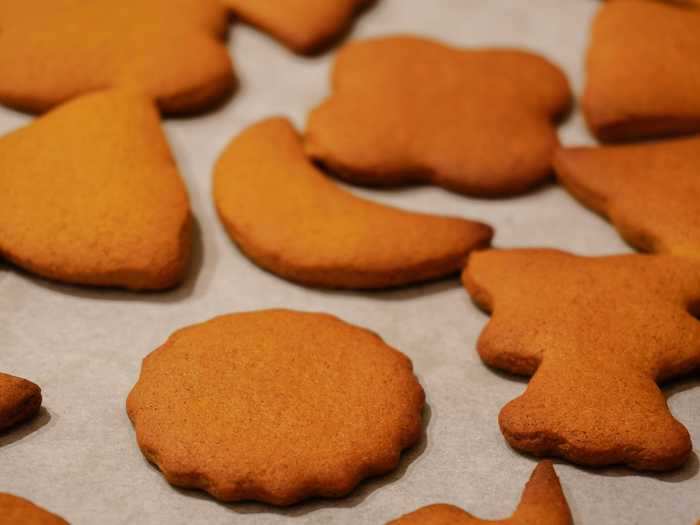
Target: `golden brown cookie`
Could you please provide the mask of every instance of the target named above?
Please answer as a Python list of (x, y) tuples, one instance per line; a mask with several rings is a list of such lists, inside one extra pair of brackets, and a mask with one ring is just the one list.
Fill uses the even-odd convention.
[(541, 456), (556, 455), (582, 465), (624, 464), (639, 470), (668, 470), (684, 464), (692, 448), (688, 431), (671, 415), (664, 396), (657, 384), (697, 370), (700, 365), (700, 322), (690, 313), (700, 305), (700, 263), (691, 259), (662, 256), (631, 255), (600, 257), (580, 257), (554, 250), (483, 251), (472, 255), (464, 274), (464, 283), (475, 302), (493, 315), (478, 341), (478, 351), (487, 365), (519, 375), (533, 376), (524, 395), (509, 403), (500, 414), (501, 431), (515, 449)]
[(407, 357), (385, 344), (376, 334), (348, 324), (330, 315), (276, 310), (222, 316), (178, 331), (144, 360), (141, 375), (127, 402), (127, 411), (135, 427), (140, 448), (174, 486), (203, 489), (222, 501), (256, 500), (276, 505), (288, 505), (310, 497), (338, 497), (346, 495), (364, 478), (383, 474), (396, 468), (401, 451), (419, 441), (424, 395)]
[(283, 3), (276, 0), (223, 0), (224, 4), (230, 7), (238, 17), (268, 33), (295, 52), (307, 54), (317, 51), (350, 25), (353, 14), (362, 6), (370, 2), (366, 0), (287, 0)]
[(700, 257), (700, 155), (700, 137), (652, 143), (598, 148), (568, 148), (557, 151), (554, 164), (559, 179), (566, 188), (585, 205), (610, 219), (622, 235), (630, 244), (643, 251), (676, 255)]
[(244, 132), (229, 145), (217, 163), (214, 176), (214, 197), (219, 214), (230, 236), (250, 258), (262, 267), (285, 278), (308, 285), (336, 288), (380, 288), (418, 282), (458, 272), (463, 266), (470, 250), (488, 245), (493, 233), (491, 228), (483, 224), (466, 220), (407, 212), (361, 199), (338, 187), (313, 166), (304, 154), (301, 139), (288, 121), (278, 118), (258, 123)]
[(25, 379), (2, 373), (0, 373), (0, 431), (4, 430), (33, 417), (39, 411), (42, 401), (42, 396), (40, 387), (33, 383)]
[(308, 154), (351, 182), (372, 185), (391, 185), (419, 182), (433, 183), (458, 192), (480, 196), (491, 196), (523, 192), (551, 175), (551, 157), (558, 143), (554, 122), (570, 107), (572, 97), (566, 78), (558, 68), (538, 55), (513, 49), (456, 49), (428, 40), (407, 36), (399, 36), (352, 42), (339, 52), (332, 76), (332, 96), (310, 114), (306, 134), (306, 149)]
[(454, 506), (442, 504), (427, 506), (393, 521), (387, 525), (475, 525), (487, 523), (497, 525), (571, 525), (573, 522), (569, 508), (557, 475), (550, 461), (542, 461), (537, 465), (524, 489), (519, 505), (515, 512), (510, 518), (502, 520), (482, 520)]
[(25, 0), (0, 2), (0, 102), (27, 111), (42, 112), (85, 93), (110, 88), (124, 88), (146, 93), (166, 113), (180, 113), (201, 110), (219, 100), (231, 90), (235, 82), (230, 58), (223, 43), (228, 23), (228, 13), (218, 0), (122, 0), (118, 2), (107, 0)]
[(159, 115), (151, 102), (141, 95), (110, 91), (85, 96), (60, 107), (26, 126), (0, 139), (0, 256), (29, 271), (48, 278), (71, 283), (144, 289), (167, 289), (183, 279), (189, 258), (191, 222), (188, 197), (160, 126)]
[(0, 493), (0, 525), (68, 525), (68, 522), (56, 515), (51, 513), (27, 500), (7, 493)]
[(616, 0), (603, 3), (594, 21), (587, 61), (587, 80), (582, 102), (584, 113), (590, 128), (599, 139), (608, 141), (627, 140), (700, 131), (700, 5), (638, 0)]

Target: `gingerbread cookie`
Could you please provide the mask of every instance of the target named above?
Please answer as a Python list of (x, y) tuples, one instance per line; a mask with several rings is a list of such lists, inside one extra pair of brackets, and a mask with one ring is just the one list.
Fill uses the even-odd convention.
[(306, 149), (308, 154), (351, 182), (372, 185), (391, 185), (419, 182), (433, 183), (461, 193), (484, 196), (520, 193), (546, 179), (551, 173), (551, 158), (558, 141), (554, 123), (570, 106), (572, 97), (566, 78), (558, 68), (538, 55), (513, 49), (456, 49), (428, 40), (405, 36), (358, 41), (345, 46), (338, 55), (332, 78), (332, 96), (310, 114), (306, 135)]
[(597, 148), (572, 148), (558, 150), (554, 163), (560, 182), (585, 205), (609, 218), (627, 241), (638, 249), (649, 252), (700, 257), (700, 138), (687, 138), (647, 144)]
[(307, 54), (317, 51), (350, 25), (353, 14), (361, 7), (369, 3), (369, 0), (287, 0), (282, 3), (276, 0), (222, 0), (228, 6), (242, 19), (268, 33), (295, 52)]
[(373, 203), (355, 196), (337, 186), (316, 169), (304, 155), (300, 138), (288, 121), (277, 118), (258, 123), (244, 132), (229, 145), (215, 166), (214, 197), (219, 214), (231, 237), (251, 259), (264, 268), (285, 278), (308, 285), (336, 288), (380, 288), (418, 282), (458, 272), (463, 266), (470, 250), (488, 245), (493, 233), (491, 228), (483, 224), (460, 219), (412, 213)]
[(269, 310), (224, 316), (180, 330), (144, 360), (140, 378), (127, 400), (127, 412), (135, 427), (140, 448), (174, 486), (203, 489), (221, 501), (255, 500), (276, 505), (289, 505), (310, 497), (339, 497), (347, 494), (364, 478), (386, 473), (396, 468), (402, 450), (415, 444), (421, 436), (421, 416), (425, 394), (413, 373), (410, 359), (387, 345), (376, 334), (348, 324), (330, 315), (279, 310)]
[(0, 372), (0, 431), (4, 430), (29, 419), (36, 415), (40, 408), (42, 401), (41, 389), (35, 384), (27, 380)]
[(512, 447), (538, 456), (555, 455), (583, 465), (625, 464), (639, 470), (669, 470), (686, 462), (692, 447), (688, 432), (670, 413), (664, 395), (656, 384), (688, 373), (700, 367), (700, 322), (688, 311), (700, 304), (700, 263), (691, 259), (662, 256), (629, 255), (601, 257), (580, 257), (554, 250), (483, 251), (472, 255), (464, 274), (464, 283), (475, 302), (494, 315), (479, 339), (478, 350), (486, 364), (513, 374), (533, 376), (524, 395), (506, 405), (500, 415), (500, 428)]
[(60, 107), (23, 128), (0, 139), (0, 256), (29, 271), (48, 278), (70, 283), (145, 289), (161, 289), (171, 287), (183, 279), (189, 258), (191, 222), (188, 197), (161, 129), (158, 112), (150, 101), (141, 95), (110, 91), (85, 96)]
[(700, 132), (700, 5), (638, 0), (605, 1), (595, 19), (587, 62), (588, 75), (582, 103), (585, 116), (592, 131), (599, 139), (608, 141), (629, 140), (647, 137)]
[(26, 111), (41, 112), (85, 93), (108, 88), (126, 88), (146, 93), (166, 113), (182, 113), (204, 109), (230, 92), (235, 82), (231, 62), (223, 42), (228, 24), (228, 13), (218, 0), (124, 0), (117, 2), (106, 0), (50, 0), (25, 0), (16, 2), (0, 2), (0, 102)]
[(7, 493), (0, 493), (0, 525), (68, 525), (68, 522), (56, 515), (51, 513), (27, 500)]
[(455, 506), (442, 504), (428, 506), (391, 522), (387, 525), (474, 525), (490, 523), (496, 523), (504, 525), (571, 525), (573, 522), (569, 508), (557, 475), (550, 461), (542, 461), (537, 465), (524, 489), (519, 505), (514, 514), (508, 519), (496, 521), (484, 520), (477, 518)]

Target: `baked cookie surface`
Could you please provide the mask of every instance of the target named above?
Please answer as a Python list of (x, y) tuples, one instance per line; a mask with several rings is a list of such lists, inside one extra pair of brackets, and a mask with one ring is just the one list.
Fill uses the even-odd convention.
[(504, 407), (499, 418), (501, 429), (508, 442), (516, 449), (537, 455), (556, 455), (578, 464), (596, 466), (622, 464), (641, 470), (670, 470), (686, 462), (692, 449), (689, 433), (672, 415), (657, 384), (690, 373), (700, 367), (700, 322), (690, 312), (700, 304), (700, 263), (690, 259), (665, 256), (628, 255), (600, 257), (580, 257), (554, 250), (485, 251), (473, 254), (464, 273), (464, 283), (475, 302), (493, 315), (478, 341), (478, 351), (485, 364), (514, 374), (532, 376), (525, 393)]
[(0, 373), (0, 432), (31, 418), (39, 411), (42, 401), (41, 389), (35, 384), (25, 379), (13, 376), (8, 374)]
[(0, 525), (68, 525), (68, 522), (56, 515), (49, 512), (27, 500), (7, 493), (0, 493)]
[(60, 107), (20, 129), (0, 138), (0, 256), (28, 271), (47, 278), (69, 283), (102, 286), (116, 286), (139, 290), (169, 288), (181, 281), (187, 269), (191, 247), (191, 221), (188, 195), (161, 129), (158, 111), (145, 96), (116, 91), (108, 91), (85, 96)]
[(350, 24), (353, 14), (362, 6), (372, 0), (286, 0), (282, 2), (275, 0), (222, 0), (224, 4), (231, 8), (238, 17), (268, 33), (294, 51), (300, 53), (312, 53), (317, 51), (345, 29)]
[(642, 251), (700, 258), (700, 155), (700, 138), (695, 137), (653, 143), (595, 148), (565, 148), (557, 152), (554, 163), (559, 181), (583, 204), (608, 218), (629, 243)]
[(461, 270), (470, 251), (488, 245), (494, 232), (486, 225), (468, 220), (408, 212), (364, 200), (342, 189), (325, 176), (305, 157), (300, 137), (287, 120), (276, 118), (256, 124), (234, 139), (219, 159), (214, 171), (214, 198), (219, 215), (231, 237), (251, 259), (264, 268), (285, 278), (308, 285), (335, 288), (382, 288), (418, 282), (455, 273)]
[(550, 461), (541, 461), (534, 470), (524, 490), (519, 504), (515, 512), (510, 518), (502, 520), (481, 520), (455, 506), (442, 504), (428, 506), (390, 522), (388, 525), (476, 525), (480, 524), (523, 525), (571, 525), (573, 522), (569, 508), (561, 487), (559, 479)]
[(208, 107), (225, 96), (235, 84), (231, 61), (223, 42), (228, 24), (228, 13), (218, 0), (124, 0), (117, 2), (106, 0), (27, 0), (0, 2), (0, 102), (25, 111), (42, 112), (85, 93), (111, 88), (128, 89), (145, 93), (166, 113), (192, 112)]
[(607, 141), (630, 140), (648, 137), (683, 134), (700, 131), (700, 4), (690, 2), (666, 2), (642, 0), (616, 0), (603, 2), (594, 22), (587, 60), (587, 80), (582, 102), (584, 114), (591, 130), (599, 139)]
[(167, 342), (144, 359), (140, 379), (128, 397), (127, 412), (135, 427), (138, 443), (145, 456), (159, 467), (169, 482), (177, 486), (202, 489), (222, 501), (256, 500), (276, 505), (289, 505), (310, 497), (339, 497), (348, 494), (362, 479), (391, 471), (397, 466), (401, 451), (415, 444), (421, 436), (421, 416), (425, 394), (413, 373), (410, 360), (369, 331), (348, 324), (330, 315), (269, 310), (223, 316), (177, 331)]
[(307, 153), (350, 182), (371, 185), (392, 185), (420, 182), (436, 184), (458, 192), (479, 196), (493, 196), (523, 192), (551, 175), (551, 157), (558, 144), (555, 122), (570, 107), (572, 96), (566, 78), (558, 68), (537, 54), (511, 49), (456, 49), (434, 41), (407, 36), (397, 36), (352, 42), (341, 49), (334, 64), (331, 96), (309, 115), (305, 141)]

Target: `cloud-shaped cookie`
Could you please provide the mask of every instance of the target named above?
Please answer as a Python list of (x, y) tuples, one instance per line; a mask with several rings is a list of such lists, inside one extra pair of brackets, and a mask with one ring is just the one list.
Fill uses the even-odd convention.
[(339, 52), (332, 76), (332, 95), (310, 114), (306, 134), (306, 152), (350, 182), (373, 185), (391, 185), (427, 181), (468, 195), (491, 196), (523, 192), (551, 175), (551, 157), (558, 143), (554, 122), (570, 107), (572, 97), (566, 78), (558, 68), (538, 55), (513, 49), (454, 49), (436, 42), (407, 36), (398, 36), (349, 43)]
[(159, 467), (169, 482), (177, 486), (202, 489), (222, 501), (254, 500), (277, 505), (289, 505), (310, 497), (338, 497), (346, 495), (364, 478), (383, 474), (396, 468), (402, 450), (412, 446), (420, 439), (424, 393), (413, 372), (410, 359), (384, 343), (376, 334), (346, 323), (330, 315), (279, 310), (270, 310), (228, 315), (176, 331), (165, 344), (145, 358), (140, 377), (127, 400), (127, 412), (134, 425), (139, 446), (147, 458)]
[(294, 51), (300, 53), (313, 53), (322, 47), (348, 26), (356, 10), (372, 0), (286, 0), (282, 3), (278, 0), (222, 0), (224, 4), (230, 7), (238, 17), (258, 27), (272, 36)]
[(486, 364), (514, 374), (533, 375), (524, 394), (507, 405), (500, 414), (501, 431), (515, 449), (538, 455), (556, 455), (583, 465), (625, 464), (640, 470), (669, 470), (686, 462), (692, 448), (688, 431), (673, 417), (657, 384), (697, 370), (700, 365), (700, 322), (690, 312), (700, 304), (700, 263), (692, 259), (664, 256), (629, 255), (601, 257), (580, 257), (553, 250), (482, 251), (471, 255), (463, 280), (474, 301), (493, 314), (478, 342), (478, 351)]
[(27, 380), (7, 374), (0, 373), (0, 431), (7, 429), (36, 415), (42, 403), (42, 398), (41, 389), (35, 384)]
[(85, 96), (62, 106), (26, 126), (0, 139), (0, 255), (20, 267), (44, 277), (70, 283), (145, 289), (163, 289), (177, 284), (184, 276), (190, 254), (191, 220), (188, 196), (161, 129), (158, 111), (146, 97), (123, 92), (109, 91)]
[(609, 218), (626, 240), (638, 249), (648, 252), (700, 257), (700, 138), (687, 138), (654, 143), (596, 148), (568, 148), (557, 151), (554, 163), (558, 178), (567, 189), (585, 205)]
[(593, 133), (602, 140), (627, 140), (700, 131), (700, 13), (700, 2), (664, 2), (640, 0), (616, 0), (603, 3), (594, 21), (587, 61), (587, 80), (582, 102), (585, 117)]
[(541, 461), (534, 470), (523, 492), (520, 503), (514, 514), (508, 519), (496, 521), (484, 520), (477, 518), (457, 507), (450, 505), (441, 504), (425, 507), (391, 522), (387, 525), (471, 525), (488, 524), (515, 525), (571, 525), (573, 522), (569, 508), (557, 475), (550, 461)]
[(37, 525), (69, 525), (67, 521), (56, 515), (51, 513), (27, 500), (7, 493), (0, 493), (0, 521), (5, 524), (12, 525), (12, 524)]
[(461, 271), (469, 251), (489, 244), (492, 234), (491, 228), (483, 224), (466, 220), (407, 212), (367, 201), (341, 189), (316, 169), (304, 155), (300, 137), (287, 120), (277, 118), (261, 122), (246, 130), (229, 145), (217, 163), (214, 176), (214, 197), (220, 217), (231, 237), (250, 258), (262, 267), (287, 279), (314, 286), (337, 288), (380, 288), (417, 282)]
[(200, 110), (214, 103), (230, 91), (235, 81), (230, 58), (223, 43), (228, 21), (227, 11), (218, 0), (89, 0), (23, 0), (0, 2), (0, 103), (33, 112), (42, 112), (87, 92), (111, 88), (122, 88), (140, 91), (152, 98), (165, 113), (179, 113)]

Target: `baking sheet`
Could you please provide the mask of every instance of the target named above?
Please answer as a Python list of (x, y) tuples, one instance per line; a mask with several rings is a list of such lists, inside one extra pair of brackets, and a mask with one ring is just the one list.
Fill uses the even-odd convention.
[[(298, 58), (255, 30), (235, 24), (229, 43), (242, 84), (237, 94), (222, 109), (194, 118), (167, 120), (166, 129), (183, 176), (187, 181), (198, 226), (194, 269), (188, 283), (173, 292), (147, 295), (64, 286), (34, 278), (0, 263), (0, 370), (32, 379), (43, 387), (45, 408), (34, 422), (0, 437), (0, 490), (27, 497), (76, 524), (205, 523), (276, 524), (292, 518), (298, 524), (382, 523), (425, 504), (444, 502), (456, 504), (485, 519), (510, 515), (536, 462), (509, 449), (497, 428), (498, 409), (523, 391), (526, 382), (487, 370), (475, 353), (475, 342), (488, 317), (474, 307), (456, 279), (388, 292), (356, 293), (310, 290), (284, 281), (255, 267), (235, 249), (218, 222), (210, 198), (212, 165), (225, 144), (244, 127), (264, 117), (282, 113), (302, 126), (307, 112), (327, 94), (331, 53), (312, 59)], [(272, 307), (331, 312), (348, 321), (377, 331), (386, 341), (411, 357), (427, 394), (426, 437), (420, 446), (406, 454), (397, 473), (362, 484), (350, 497), (335, 501), (318, 500), (283, 510), (256, 504), (222, 505), (202, 493), (175, 490), (142, 458), (124, 408), (125, 398), (138, 376), (141, 359), (176, 329), (220, 314)], [(501, 45), (526, 47), (544, 54), (565, 68), (576, 90), (580, 94), (589, 21), (599, 2), (591, 0), (381, 0), (356, 23), (350, 36), (365, 37), (392, 33), (414, 33), (439, 38), (456, 45)], [(486, 220), (497, 228), (496, 246), (552, 246), (587, 255), (630, 252), (609, 225), (577, 204), (553, 184), (525, 197), (492, 201), (475, 200), (428, 187), (386, 191), (352, 190), (379, 201), (415, 210), (441, 212)], [(622, 469), (587, 471), (559, 462), (557, 468), (577, 524), (643, 524), (692, 525), (700, 516), (700, 477), (695, 453), (682, 471), (656, 476), (641, 475)], [(672, 384), (667, 391), (672, 410), (700, 444), (700, 380), (692, 379)], [(578, 111), (560, 130), (566, 144), (591, 143)], [(0, 132), (10, 131), (30, 120), (27, 116), (0, 109)]]

